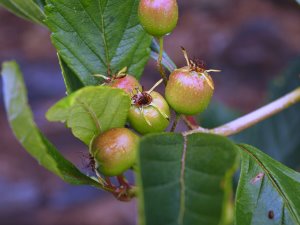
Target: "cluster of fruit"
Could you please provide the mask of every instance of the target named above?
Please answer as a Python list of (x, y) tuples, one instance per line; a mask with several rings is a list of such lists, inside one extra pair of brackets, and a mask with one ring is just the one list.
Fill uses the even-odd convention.
[[(214, 84), (212, 78), (208, 73), (214, 70), (206, 70), (201, 62), (189, 59), (185, 50), (183, 49), (184, 56), (187, 62), (187, 66), (174, 70), (169, 76), (165, 91), (165, 98), (159, 93), (154, 91), (155, 87), (163, 81), (161, 80), (157, 83), (148, 91), (144, 91), (138, 80), (133, 76), (126, 74), (125, 68), (117, 74), (108, 78), (101, 75), (105, 80), (105, 84), (109, 86), (122, 89), (131, 96), (131, 107), (129, 111), (128, 119), (131, 128), (141, 134), (160, 132), (164, 131), (169, 125), (170, 121), (170, 106), (177, 114), (184, 115), (194, 115), (199, 113), (206, 109), (210, 101), (214, 91)], [(96, 162), (96, 167), (99, 172), (106, 176), (118, 176), (133, 166), (136, 160), (136, 154), (138, 147), (138, 141), (139, 137), (132, 131), (126, 128), (115, 128), (103, 133), (94, 139), (91, 152)], [(141, 0), (138, 11), (140, 21), (145, 30), (154, 37), (161, 37), (171, 32), (177, 24), (178, 16), (178, 8), (176, 0)]]

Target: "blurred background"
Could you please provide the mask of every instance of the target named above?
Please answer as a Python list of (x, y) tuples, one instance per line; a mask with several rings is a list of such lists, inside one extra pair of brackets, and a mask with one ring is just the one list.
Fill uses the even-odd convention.
[[(257, 108), (267, 102), (286, 93), (299, 85), (300, 63), (300, 7), (294, 0), (213, 0), (179, 0), (180, 8), (180, 18), (178, 26), (172, 34), (166, 38), (166, 51), (179, 67), (185, 63), (179, 46), (185, 46), (190, 56), (205, 60), (209, 68), (221, 69), (223, 73), (213, 74), (216, 85), (216, 94), (208, 112), (198, 118), (202, 124), (209, 127), (218, 125)], [(38, 163), (25, 152), (15, 139), (8, 125), (3, 105), (2, 89), (0, 91), (0, 224), (8, 224), (29, 225), (33, 224), (86, 225), (131, 225), (136, 223), (136, 215), (135, 202), (121, 204), (110, 195), (90, 187), (68, 185), (38, 165)], [(34, 113), (35, 119), (39, 127), (64, 155), (84, 171), (88, 172), (86, 156), (87, 150), (84, 145), (77, 141), (62, 124), (46, 122), (44, 115), (50, 106), (65, 95), (65, 89), (55, 51), (51, 44), (48, 30), (19, 18), (0, 7), (0, 61), (15, 59), (21, 65), (28, 91), (29, 101)], [(300, 121), (299, 105), (235, 137), (236, 141), (247, 142), (259, 147), (273, 157), (296, 170), (300, 169), (300, 134), (299, 129)], [(155, 63), (150, 60), (145, 70), (145, 75), (141, 81), (147, 89), (160, 78), (155, 68)], [(182, 123), (178, 129), (185, 129)]]

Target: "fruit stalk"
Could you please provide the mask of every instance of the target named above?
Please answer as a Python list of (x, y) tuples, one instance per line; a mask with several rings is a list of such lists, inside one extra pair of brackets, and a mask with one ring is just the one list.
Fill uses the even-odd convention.
[(174, 132), (181, 117), (181, 114), (177, 114), (176, 112), (176, 116), (172, 126), (170, 132)]
[(159, 86), (163, 81), (163, 79), (160, 79), (159, 81), (154, 84), (152, 88), (148, 91), (146, 91), (150, 94), (153, 90), (154, 92), (155, 88)]
[[(165, 50), (162, 54), (162, 63), (165, 68), (170, 72), (171, 72), (177, 68), (175, 64), (166, 53)], [(153, 39), (151, 45), (151, 56), (156, 62), (159, 56), (159, 45), (155, 39)]]
[(282, 97), (246, 115), (239, 118), (228, 123), (213, 129), (208, 129), (200, 127), (191, 131), (183, 132), (184, 137), (185, 136), (196, 133), (210, 133), (225, 136), (230, 136), (238, 133), (264, 120), (274, 115), (295, 104), (300, 102), (300, 87), (296, 88), (296, 89)]
[(193, 116), (183, 116), (182, 118), (185, 123), (190, 130), (193, 130), (198, 128), (199, 126), (196, 120)]
[(166, 85), (168, 81), (168, 79), (163, 66), (162, 63), (163, 54), (164, 42), (164, 37), (159, 37), (159, 54), (157, 62), (157, 66), (163, 80), (164, 80), (164, 84)]

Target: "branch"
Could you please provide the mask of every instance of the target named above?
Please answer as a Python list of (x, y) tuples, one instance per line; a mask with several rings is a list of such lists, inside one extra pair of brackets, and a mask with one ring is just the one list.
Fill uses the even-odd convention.
[(252, 126), (272, 116), (293, 105), (300, 101), (300, 86), (298, 88), (286, 95), (252, 112), (233, 121), (213, 129), (208, 129), (200, 127), (196, 129), (189, 131), (183, 133), (184, 136), (196, 133), (209, 133), (216, 134), (224, 136), (229, 136), (235, 134)]

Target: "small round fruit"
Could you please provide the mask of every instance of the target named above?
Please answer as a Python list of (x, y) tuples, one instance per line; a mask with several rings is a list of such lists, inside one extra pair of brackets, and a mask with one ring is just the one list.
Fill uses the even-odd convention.
[(138, 80), (134, 77), (130, 75), (127, 75), (120, 78), (118, 77), (112, 80), (109, 84), (109, 86), (118, 88), (122, 89), (128, 93), (130, 94), (134, 92), (137, 89), (141, 90), (142, 88)]
[(146, 31), (151, 35), (157, 37), (161, 37), (171, 32), (176, 26), (178, 19), (178, 5), (176, 0), (141, 0), (139, 4), (138, 13), (139, 18), (140, 22)]
[(96, 162), (96, 167), (99, 172), (106, 176), (115, 176), (120, 175), (127, 170), (133, 166), (136, 161), (136, 156), (138, 147), (139, 137), (134, 133), (130, 130), (126, 128), (114, 128), (101, 134), (94, 139), (92, 146), (92, 154)]
[(148, 92), (141, 92), (132, 97), (132, 105), (129, 111), (128, 119), (132, 127), (137, 131), (142, 134), (157, 132), (161, 132), (165, 130), (168, 126), (170, 122), (169, 120), (170, 114), (170, 110), (168, 105), (166, 101), (159, 93), (153, 91), (149, 94)]
[(205, 110), (209, 104), (213, 95), (214, 90), (208, 83), (207, 78), (210, 82), (213, 87), (213, 81), (210, 75), (206, 74), (206, 77), (202, 74), (192, 70), (188, 67), (183, 67), (172, 72), (169, 78), (165, 91), (165, 96), (167, 101), (172, 108), (178, 113), (186, 115), (194, 115), (199, 113)]

